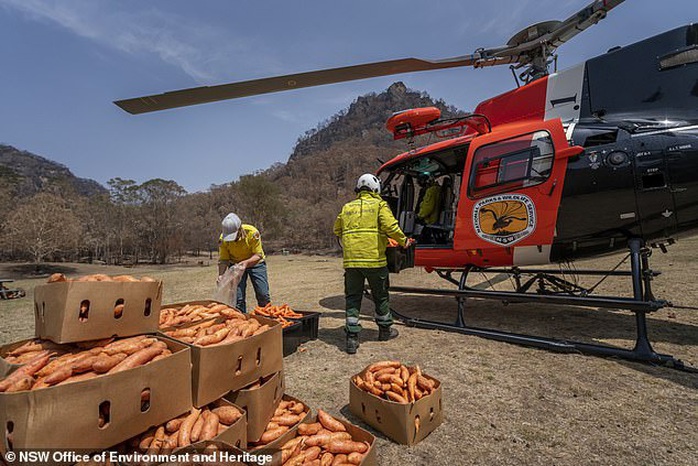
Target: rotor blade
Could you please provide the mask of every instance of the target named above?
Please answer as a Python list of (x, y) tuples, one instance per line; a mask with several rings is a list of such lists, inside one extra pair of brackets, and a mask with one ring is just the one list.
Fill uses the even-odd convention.
[(546, 44), (555, 49), (588, 28), (606, 17), (606, 13), (620, 4), (625, 0), (596, 0), (558, 24), (554, 29), (542, 35), (537, 35), (532, 31), (533, 36), (531, 40), (506, 48), (502, 50), (492, 51), (485, 50), (481, 53), (486, 56), (490, 54), (495, 57), (500, 58), (510, 56), (515, 56), (517, 62), (519, 56), (540, 47), (542, 44)]
[(387, 61), (279, 76), (213, 86), (206, 86), (168, 92), (161, 94), (115, 101), (115, 105), (132, 114), (137, 114), (192, 105), (301, 88), (403, 73), (466, 66), (471, 65), (480, 58), (478, 54), (438, 60), (427, 60), (410, 58)]

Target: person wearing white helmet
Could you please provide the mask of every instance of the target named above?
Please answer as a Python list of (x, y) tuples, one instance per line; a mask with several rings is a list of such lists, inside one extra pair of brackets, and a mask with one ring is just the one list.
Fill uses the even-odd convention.
[(380, 181), (374, 174), (364, 174), (358, 179), (355, 190), (357, 194), (356, 199), (344, 205), (334, 224), (334, 232), (340, 239), (343, 250), (343, 264), (345, 269), (346, 331), (347, 336), (346, 349), (348, 354), (355, 354), (359, 345), (359, 333), (362, 328), (359, 321), (361, 304), (364, 288), (364, 281), (368, 281), (375, 306), (375, 320), (379, 328), (379, 341), (386, 341), (397, 336), (398, 332), (391, 327), (393, 322), (389, 306), (387, 259), (385, 253), (389, 237), (398, 242), (402, 247), (408, 247), (414, 240), (405, 237), (387, 203), (380, 197)]
[(245, 271), (239, 283), (237, 290), (236, 307), (242, 312), (246, 312), (246, 295), (247, 277), (251, 280), (255, 293), (258, 305), (263, 307), (270, 302), (269, 286), (264, 252), (262, 248), (260, 232), (252, 225), (243, 224), (238, 216), (234, 213), (230, 213), (222, 220), (222, 232), (219, 243), (219, 280), (229, 266), (235, 265), (243, 267)]

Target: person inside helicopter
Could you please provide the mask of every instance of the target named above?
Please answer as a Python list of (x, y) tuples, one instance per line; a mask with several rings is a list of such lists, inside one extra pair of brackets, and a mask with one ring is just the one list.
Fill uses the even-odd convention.
[(420, 244), (436, 244), (442, 242), (441, 234), (441, 230), (433, 227), (439, 220), (442, 207), (442, 196), (441, 185), (438, 183), (433, 175), (422, 175), (418, 177), (418, 183), (421, 187), (417, 204), (417, 222), (423, 226), (418, 240)]

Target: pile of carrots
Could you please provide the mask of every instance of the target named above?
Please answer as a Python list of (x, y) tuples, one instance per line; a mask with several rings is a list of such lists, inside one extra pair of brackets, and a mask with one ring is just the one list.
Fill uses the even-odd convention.
[(270, 303), (263, 307), (257, 306), (252, 312), (252, 314), (266, 317), (274, 319), (280, 322), (283, 328), (289, 327), (295, 323), (287, 320), (288, 319), (300, 318), (304, 315), (294, 311), (286, 304), (277, 306)]

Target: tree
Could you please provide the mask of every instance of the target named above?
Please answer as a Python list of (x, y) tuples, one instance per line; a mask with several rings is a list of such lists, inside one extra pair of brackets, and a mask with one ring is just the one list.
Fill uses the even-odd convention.
[(181, 231), (183, 224), (181, 217), (176, 211), (176, 201), (185, 194), (186, 190), (174, 181), (161, 179), (148, 180), (136, 188), (139, 205), (137, 221), (139, 235), (150, 255), (152, 262), (157, 263), (166, 263), (168, 257), (172, 251), (181, 250), (183, 246)]
[(7, 234), (17, 249), (29, 255), (37, 266), (50, 255), (76, 247), (82, 232), (82, 227), (77, 217), (68, 206), (66, 201), (59, 196), (48, 193), (39, 193), (20, 205), (15, 212), (11, 214), (6, 224)]

